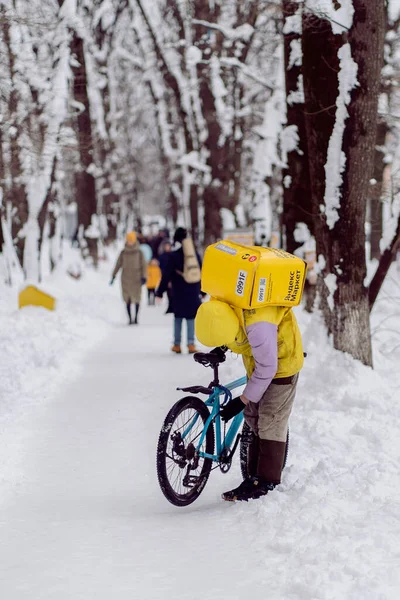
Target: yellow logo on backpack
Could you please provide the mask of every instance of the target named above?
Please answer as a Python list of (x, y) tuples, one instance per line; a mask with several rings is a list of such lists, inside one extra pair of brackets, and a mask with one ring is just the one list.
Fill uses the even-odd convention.
[(196, 283), (200, 282), (201, 278), (201, 271), (199, 263), (197, 257), (193, 241), (191, 238), (187, 237), (182, 242), (182, 246), (184, 257), (184, 265), (183, 272), (177, 271), (183, 278), (187, 283)]

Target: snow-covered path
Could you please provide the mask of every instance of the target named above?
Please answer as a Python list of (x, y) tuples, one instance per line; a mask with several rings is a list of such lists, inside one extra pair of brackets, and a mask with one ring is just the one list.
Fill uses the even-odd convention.
[[(79, 374), (49, 401), (28, 407), (23, 418), (13, 426), (24, 430), (24, 450), (15, 478), (9, 476), (0, 497), (0, 597), (5, 600), (160, 600), (166, 598), (199, 600), (240, 599), (396, 600), (400, 593), (398, 537), (400, 533), (398, 460), (400, 455), (397, 430), (399, 408), (394, 405), (394, 390), (383, 387), (381, 377), (336, 354), (328, 355), (321, 376), (317, 342), (302, 324), (310, 357), (302, 378), (293, 419), (291, 451), (283, 485), (264, 499), (246, 504), (222, 503), (219, 493), (240, 481), (237, 463), (226, 476), (214, 471), (199, 501), (183, 510), (170, 506), (159, 491), (155, 469), (155, 450), (160, 426), (167, 411), (178, 398), (177, 384), (208, 383), (209, 375), (188, 356), (169, 355), (171, 321), (159, 307), (144, 309), (140, 327), (127, 327), (111, 316), (108, 334), (86, 357)], [(238, 360), (224, 366), (225, 380), (242, 373)], [(381, 395), (375, 402), (365, 395), (367, 387), (375, 399), (378, 388)], [(363, 376), (365, 388), (359, 386)]]
[(199, 367), (187, 356), (170, 356), (167, 350), (170, 343), (170, 317), (164, 317), (158, 308), (146, 310), (141, 327), (115, 326), (108, 337), (88, 356), (80, 377), (68, 385), (53, 404), (47, 404), (31, 415), (29, 443), (24, 460), (24, 477), (8, 495), (1, 522), (0, 588), (6, 591), (4, 598), (15, 600), (112, 598), (118, 599), (179, 597), (206, 598), (224, 597), (232, 548), (237, 538), (236, 528), (229, 531), (232, 521), (217, 499), (219, 492), (208, 494), (192, 508), (180, 511), (167, 503), (159, 491), (155, 471), (155, 446), (161, 423), (169, 407), (178, 397), (175, 391), (177, 372), (183, 369), (182, 383), (199, 379)]

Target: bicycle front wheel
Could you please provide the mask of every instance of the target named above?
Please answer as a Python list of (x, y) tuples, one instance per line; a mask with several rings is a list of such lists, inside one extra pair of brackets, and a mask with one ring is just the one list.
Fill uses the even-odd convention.
[[(198, 498), (205, 486), (211, 470), (212, 459), (200, 457), (197, 449), (204, 426), (210, 414), (206, 405), (197, 397), (187, 396), (178, 401), (170, 410), (163, 424), (158, 441), (157, 452), (157, 470), (158, 480), (162, 491), (167, 500), (176, 506), (185, 506), (191, 504)], [(213, 454), (214, 448), (214, 427), (211, 421), (199, 451)]]

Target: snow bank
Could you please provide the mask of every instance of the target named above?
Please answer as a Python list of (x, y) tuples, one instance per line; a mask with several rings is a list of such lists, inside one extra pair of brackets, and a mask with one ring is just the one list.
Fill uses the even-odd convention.
[[(79, 598), (160, 600), (165, 597), (186, 600), (190, 589), (193, 600), (235, 599), (263, 599), (324, 600), (397, 600), (400, 583), (398, 540), (400, 533), (399, 443), (398, 438), (400, 372), (400, 308), (394, 300), (400, 293), (396, 264), (391, 271), (372, 314), (375, 371), (331, 348), (319, 317), (296, 309), (308, 357), (300, 376), (298, 392), (290, 422), (290, 451), (281, 486), (265, 498), (241, 504), (222, 503), (220, 493), (240, 483), (238, 458), (227, 475), (215, 470), (196, 504), (180, 510), (167, 504), (158, 487), (154, 461), (160, 426), (171, 405), (182, 395), (175, 387), (210, 382), (210, 371), (194, 363), (189, 355), (176, 356), (169, 352), (172, 320), (155, 307), (143, 308), (140, 330), (125, 327), (119, 289), (107, 287), (111, 263), (102, 264), (99, 275), (89, 272), (78, 282), (55, 276), (52, 286), (59, 287), (59, 307), (54, 314), (31, 308), (18, 312), (11, 306), (17, 297), (1, 293), (0, 324), (2, 328), (1, 417), (0, 499), (2, 506), (1, 538), (8, 542), (0, 548), (1, 578), (7, 599), (38, 600)], [(221, 368), (222, 383), (243, 375), (242, 361), (231, 354)], [(193, 548), (207, 577), (198, 578), (193, 592)], [(84, 353), (96, 342), (84, 371), (79, 372)], [(65, 393), (54, 393), (59, 386), (73, 379)]]
[(40, 307), (28, 307), (18, 310), (18, 288), (11, 289), (3, 284), (0, 290), (0, 427), (3, 439), (8, 438), (7, 445), (10, 451), (1, 460), (5, 461), (18, 454), (17, 450), (21, 445), (21, 440), (14, 437), (13, 425), (30, 414), (33, 405), (38, 409), (52, 399), (60, 387), (78, 376), (82, 359), (90, 348), (99, 343), (110, 331), (110, 311), (119, 311), (117, 294), (109, 294), (105, 283), (111, 268), (111, 263), (104, 263), (99, 270), (102, 277), (92, 271), (87, 271), (79, 281), (66, 275), (66, 266), (71, 261), (80, 261), (76, 251), (66, 247), (65, 262), (54, 275), (44, 282), (43, 289), (50, 289), (57, 299), (56, 311), (52, 312)]
[(28, 307), (18, 310), (18, 290), (5, 287), (1, 289), (0, 304), (0, 326), (2, 333), (0, 344), (2, 359), (0, 366), (0, 416), (23, 396), (33, 402), (41, 401), (44, 384), (48, 393), (55, 380), (62, 372), (62, 376), (75, 375), (79, 365), (79, 357), (107, 333), (109, 325), (105, 319), (107, 303), (99, 292), (99, 284), (94, 273), (87, 272), (82, 281), (75, 280), (60, 272), (52, 281), (50, 286), (39, 286), (40, 289), (49, 289), (56, 296), (57, 304), (56, 310), (52, 312), (39, 307)]

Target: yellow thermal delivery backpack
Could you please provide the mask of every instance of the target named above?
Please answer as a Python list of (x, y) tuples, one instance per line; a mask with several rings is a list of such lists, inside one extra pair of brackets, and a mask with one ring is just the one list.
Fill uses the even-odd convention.
[(303, 260), (280, 249), (251, 246), (245, 246), (224, 240), (209, 246), (205, 252), (202, 270), (201, 289), (212, 297), (226, 302), (231, 305), (244, 309), (252, 309), (270, 305), (291, 307), (300, 304), (306, 276), (306, 264)]

